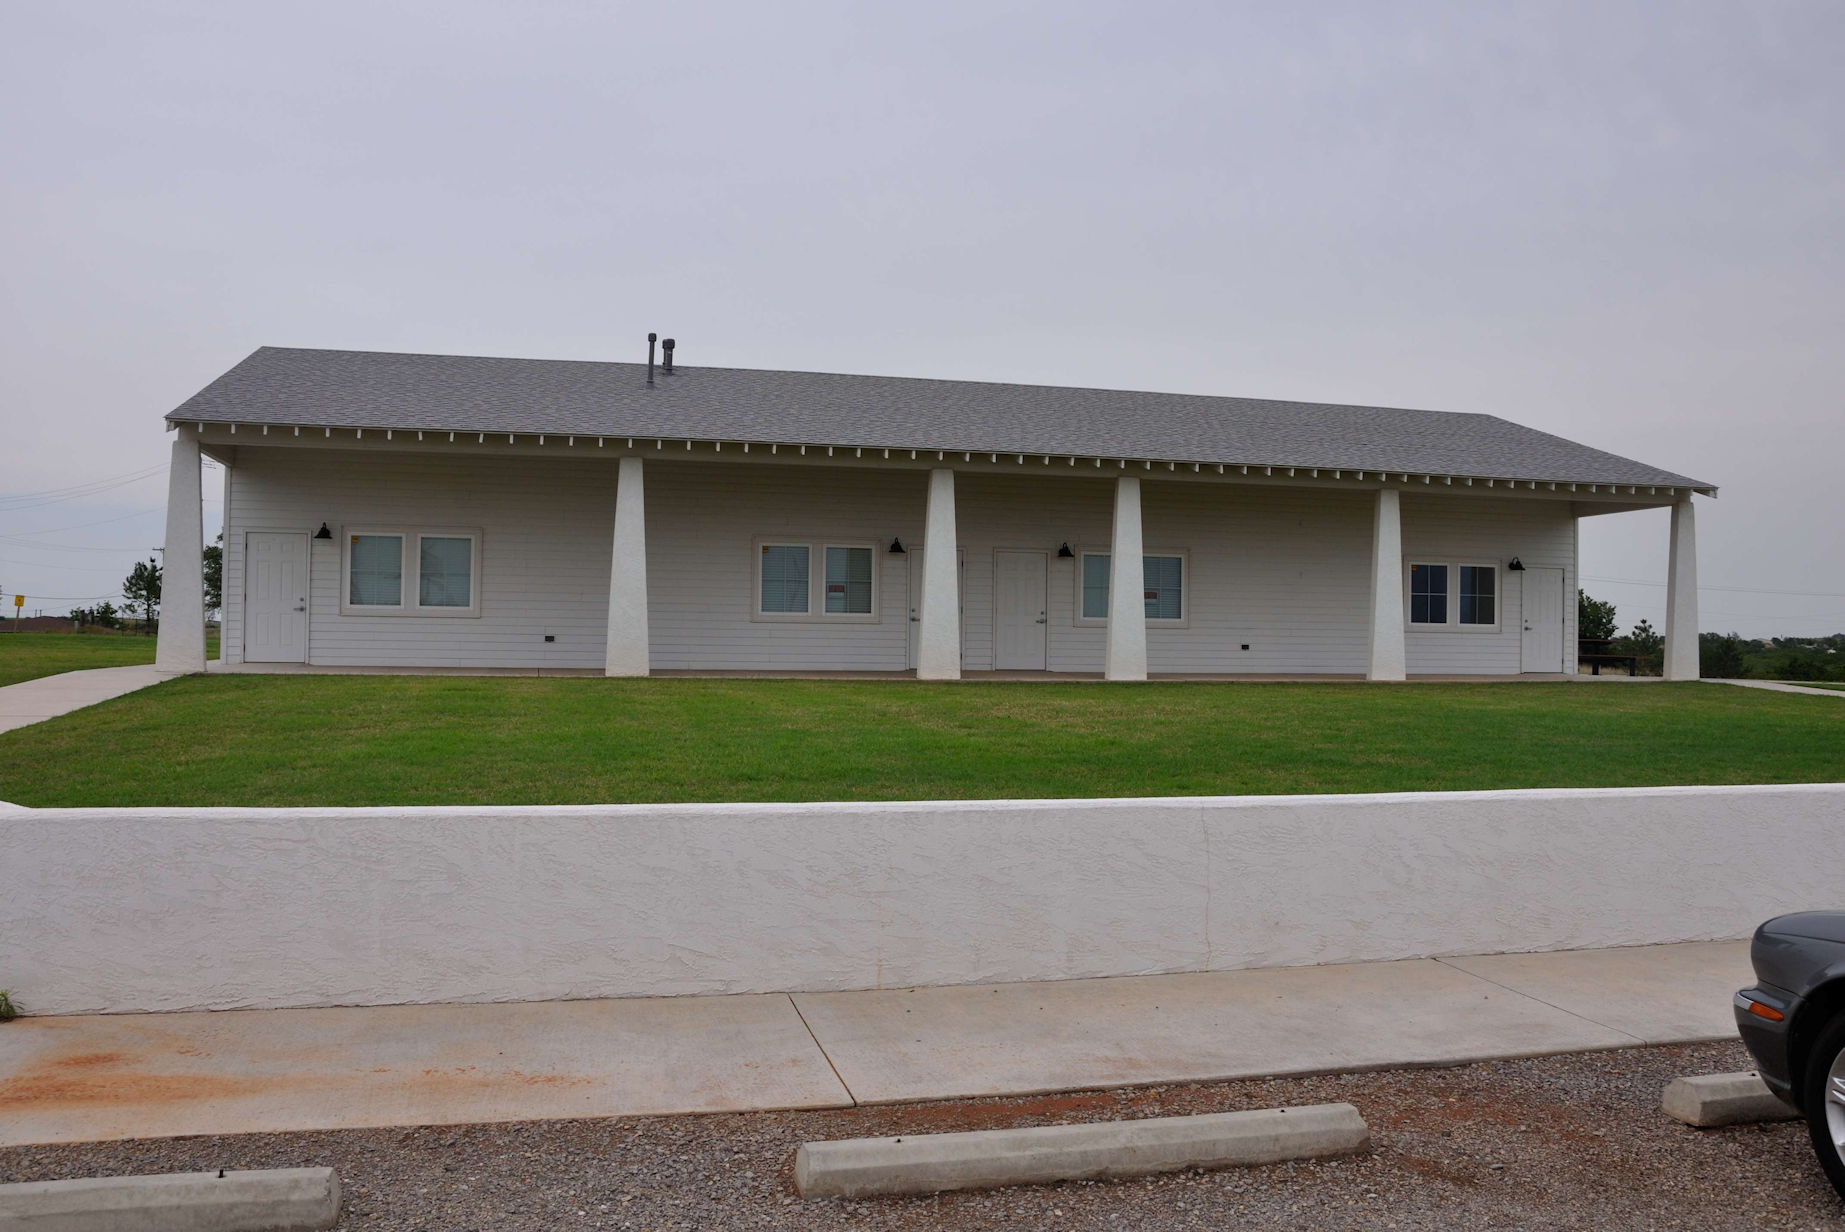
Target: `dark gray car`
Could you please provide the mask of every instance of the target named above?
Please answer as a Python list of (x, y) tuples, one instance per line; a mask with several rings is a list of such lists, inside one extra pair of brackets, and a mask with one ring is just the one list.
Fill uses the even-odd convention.
[(1821, 1165), (1838, 1192), (1845, 1197), (1845, 910), (1786, 914), (1763, 923), (1755, 933), (1750, 954), (1758, 983), (1737, 993), (1733, 1001), (1739, 1029), (1765, 1083), (1804, 1115)]

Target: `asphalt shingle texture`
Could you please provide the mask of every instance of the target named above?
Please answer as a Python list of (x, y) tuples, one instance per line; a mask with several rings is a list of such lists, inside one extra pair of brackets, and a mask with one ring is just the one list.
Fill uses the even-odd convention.
[(785, 371), (682, 366), (647, 387), (645, 365), (262, 347), (168, 415), (171, 420), (316, 427), (662, 438), (1275, 466), (1712, 489), (1704, 482), (1483, 414), (1158, 393)]

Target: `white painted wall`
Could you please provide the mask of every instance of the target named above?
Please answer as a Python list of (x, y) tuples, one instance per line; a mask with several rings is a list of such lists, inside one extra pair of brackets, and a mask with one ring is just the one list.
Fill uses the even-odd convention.
[[(240, 446), (234, 460), (226, 560), (226, 659), (242, 657), (243, 532), (372, 524), (482, 528), (481, 615), (474, 619), (340, 615), (340, 540), (313, 543), (309, 659), (319, 664), (603, 667), (616, 459), (464, 457)], [(653, 669), (903, 670), (907, 665), (910, 572), (906, 557), (879, 550), (879, 619), (874, 623), (754, 622), (752, 546), (757, 537), (922, 543), (927, 472), (677, 461), (665, 455), (646, 461), (649, 619)], [(1189, 555), (1186, 627), (1147, 626), (1151, 672), (1364, 673), (1368, 646), (1371, 492), (1146, 480), (1142, 483), (1143, 538), (1148, 551), (1181, 550)], [(955, 478), (960, 545), (965, 550), (965, 669), (992, 666), (993, 552), (1018, 547), (1048, 553), (1048, 664), (1052, 671), (1102, 671), (1106, 627), (1077, 624), (1076, 560), (1056, 558), (1057, 545), (1107, 550), (1114, 489), (1112, 476), (999, 476), (964, 471)], [(1574, 519), (1565, 503), (1502, 497), (1405, 492), (1402, 503), (1406, 556), (1559, 565), (1575, 587)], [(1411, 632), (1409, 671), (1506, 673), (1520, 670), (1517, 575), (1503, 572), (1505, 619), (1500, 633)], [(1574, 605), (1567, 605), (1566, 648), (1574, 650)]]
[(1845, 865), (1845, 785), (1082, 801), (522, 808), (0, 810), (0, 858), (9, 887), (0, 900), (0, 979), (33, 1013), (816, 990), (1064, 978), (1733, 938), (1779, 911), (1837, 906), (1834, 870)]

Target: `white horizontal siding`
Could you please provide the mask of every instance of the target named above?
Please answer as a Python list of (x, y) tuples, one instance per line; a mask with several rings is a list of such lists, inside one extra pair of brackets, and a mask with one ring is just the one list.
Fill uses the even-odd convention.
[[(242, 533), (249, 530), (313, 531), (326, 521), (336, 538), (312, 541), (310, 568), (309, 661), (317, 664), (379, 666), (600, 666), (604, 652), (615, 473), (612, 463), (566, 460), (432, 459), (406, 453), (242, 448), (233, 465), (232, 533), (227, 536), (227, 556), (238, 557), (238, 576), (226, 578), (227, 599), (242, 597)], [(481, 531), (480, 617), (350, 616), (340, 614), (341, 526), (478, 527)], [(226, 632), (241, 647), (240, 620)]]
[[(1564, 646), (1566, 671), (1575, 669), (1576, 605), (1566, 601), (1576, 588), (1575, 519), (1566, 505), (1504, 498), (1450, 498), (1406, 493), (1403, 499), (1403, 541), (1406, 561), (1441, 563), (1499, 563), (1502, 592), (1501, 619), (1498, 632), (1463, 631), (1455, 627), (1427, 629), (1407, 625), (1407, 667), (1412, 674), (1517, 674), (1521, 669), (1522, 575), (1504, 567), (1515, 556), (1527, 567), (1564, 569)], [(1458, 576), (1450, 576), (1451, 604), (1458, 594)]]
[[(408, 453), (244, 448), (233, 465), (226, 559), (226, 657), (242, 655), (243, 532), (357, 525), (464, 526), (482, 529), (481, 616), (469, 619), (341, 615), (339, 540), (312, 543), (309, 661), (329, 665), (599, 667), (603, 658), (615, 480), (614, 459), (430, 458)], [(645, 471), (652, 664), (656, 669), (899, 670), (908, 666), (910, 557), (887, 552), (890, 539), (921, 545), (926, 487), (924, 473), (649, 459)], [(1153, 672), (1363, 673), (1368, 642), (1371, 493), (1147, 480), (1143, 485), (1144, 546), (1187, 552), (1186, 627), (1149, 626), (1149, 665)], [(992, 666), (993, 553), (1007, 548), (1044, 551), (1047, 561), (1047, 662), (1052, 671), (1101, 671), (1106, 629), (1077, 623), (1076, 560), (1056, 558), (1057, 547), (1106, 549), (1115, 484), (1106, 476), (962, 474), (956, 486), (964, 575), (965, 667), (979, 671)], [(1566, 568), (1566, 587), (1575, 588), (1574, 522), (1566, 504), (1407, 493), (1403, 504), (1406, 559), (1522, 561)], [(878, 620), (869, 623), (755, 621), (752, 553), (762, 537), (878, 544)], [(1515, 672), (1519, 669), (1518, 575), (1503, 572), (1505, 619), (1500, 633), (1411, 633), (1408, 664), (1413, 672)], [(1574, 656), (1574, 605), (1566, 605), (1565, 645)]]
[[(920, 539), (927, 479), (920, 471), (882, 472), (788, 466), (655, 462), (645, 469), (651, 662), (658, 669), (901, 670), (906, 666), (908, 627), (907, 558), (887, 551), (893, 536), (913, 545)], [(877, 623), (752, 620), (756, 604), (753, 552), (758, 537), (821, 544), (828, 542), (872, 542), (878, 574)], [(818, 552), (809, 568), (824, 569)]]

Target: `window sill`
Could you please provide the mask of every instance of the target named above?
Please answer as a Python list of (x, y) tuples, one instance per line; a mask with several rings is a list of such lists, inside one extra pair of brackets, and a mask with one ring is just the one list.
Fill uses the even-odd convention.
[(481, 616), (479, 608), (411, 607), (388, 608), (342, 604), (338, 613), (343, 617), (368, 618), (424, 618), (447, 619), (475, 619)]
[[(1177, 619), (1167, 619), (1147, 618), (1144, 622), (1146, 629), (1180, 629), (1189, 627), (1189, 617)], [(1073, 627), (1084, 628), (1107, 628), (1110, 622), (1106, 619), (1077, 618), (1072, 621)]]
[(769, 613), (755, 612), (750, 617), (752, 623), (837, 625), (842, 624), (871, 625), (882, 623), (880, 613), (861, 614)]

